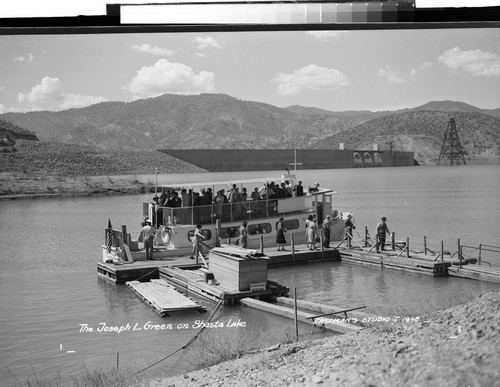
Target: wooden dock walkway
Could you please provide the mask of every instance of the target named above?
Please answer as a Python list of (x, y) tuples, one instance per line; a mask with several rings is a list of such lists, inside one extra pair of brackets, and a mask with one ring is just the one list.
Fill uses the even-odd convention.
[[(318, 319), (315, 323), (315, 318), (318, 318), (318, 311), (310, 310), (309, 311), (301, 310), (297, 310), (297, 320), (306, 323), (339, 333), (347, 333), (360, 331), (364, 328), (357, 324), (349, 322), (349, 318), (345, 318), (341, 315), (340, 317), (333, 314), (323, 319)], [(291, 301), (286, 303), (285, 298), (280, 297), (277, 304), (249, 298), (245, 298), (241, 299), (241, 303), (249, 307), (264, 311), (292, 319), (295, 317), (295, 312), (293, 306), (293, 299), (287, 299)], [(333, 312), (341, 313), (340, 308), (333, 308)], [(323, 305), (317, 304), (325, 310), (328, 309), (328, 305)], [(302, 309), (307, 305), (301, 302), (301, 309)], [(309, 302), (309, 307), (311, 307), (313, 303)], [(299, 305), (300, 301), (301, 300), (297, 300)]]
[(448, 271), (451, 276), (465, 278), (480, 280), (488, 282), (500, 283), (500, 268), (496, 267), (492, 267), (481, 265), (462, 265), (461, 268), (455, 265), (451, 266), (453, 267), (448, 268)]
[[(310, 262), (335, 261), (341, 261), (383, 269), (390, 269), (436, 276), (449, 276), (479, 280), (496, 283), (500, 283), (500, 268), (483, 265), (472, 264), (467, 260), (462, 260), (462, 268), (459, 268), (457, 259), (450, 259), (446, 255), (443, 262), (434, 255), (412, 252), (408, 258), (398, 250), (387, 250), (377, 253), (373, 250), (368, 253), (369, 247), (362, 249), (358, 247), (349, 249), (342, 245), (336, 249), (332, 247), (321, 250), (310, 251), (305, 245), (297, 245), (293, 252), (289, 249), (283, 252), (272, 248), (266, 248), (264, 252), (268, 258), (268, 266), (303, 264)], [(119, 284), (123, 284), (128, 281), (137, 280), (146, 281), (161, 278), (159, 268), (180, 266), (187, 267), (191, 265), (196, 269), (201, 268), (201, 261), (199, 265), (187, 257), (177, 257), (162, 260), (125, 262), (121, 264), (97, 262), (98, 276)]]
[(186, 257), (181, 257), (177, 258), (171, 258), (167, 260), (137, 261), (130, 263), (126, 262), (116, 263), (97, 262), (97, 268), (98, 276), (117, 284), (124, 284), (128, 281), (140, 280), (141, 281), (149, 281), (152, 279), (160, 279), (158, 268), (168, 265), (176, 265), (180, 264), (185, 265), (194, 264), (194, 261)]
[(461, 269), (459, 266), (459, 262), (457, 258), (451, 259), (447, 256), (442, 260), (436, 256), (412, 251), (409, 253), (409, 257), (397, 250), (385, 250), (378, 253), (371, 251), (367, 248), (362, 249), (358, 247), (350, 249), (340, 245), (339, 250), (342, 260), (348, 262), (367, 266), (391, 269), (430, 275), (437, 276), (449, 276), (479, 280), (487, 282), (500, 283), (500, 268), (474, 264), (475, 260), (462, 260)]
[(133, 292), (150, 306), (162, 317), (170, 315), (169, 313), (188, 310), (192, 310), (200, 312), (206, 312), (206, 308), (199, 305), (197, 303), (177, 292), (175, 288), (171, 286), (165, 281), (160, 279), (161, 280), (152, 280), (148, 282), (130, 281), (125, 283)]
[(410, 258), (403, 256), (398, 256), (400, 252), (389, 250), (381, 251), (380, 253), (372, 252), (368, 252), (368, 249), (364, 250), (358, 249), (348, 249), (343, 247), (339, 247), (339, 251), (343, 261), (354, 263), (367, 266), (385, 268), (423, 274), (429, 274), (435, 276), (447, 276), (449, 267), (451, 266), (451, 262), (446, 262), (434, 261), (435, 257), (412, 253)]

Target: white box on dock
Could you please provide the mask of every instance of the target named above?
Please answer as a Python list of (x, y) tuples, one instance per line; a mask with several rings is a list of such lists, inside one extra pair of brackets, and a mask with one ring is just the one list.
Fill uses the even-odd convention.
[(267, 284), (267, 261), (269, 258), (263, 255), (255, 254), (251, 250), (229, 247), (231, 248), (214, 248), (209, 253), (209, 267), (220, 286), (229, 290), (246, 291), (251, 291), (251, 285), (259, 284), (261, 289), (263, 284)]

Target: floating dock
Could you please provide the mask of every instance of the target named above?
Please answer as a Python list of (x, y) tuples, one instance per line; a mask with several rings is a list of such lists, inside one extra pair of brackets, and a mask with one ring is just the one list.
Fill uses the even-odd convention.
[(164, 280), (153, 280), (149, 282), (130, 281), (125, 283), (133, 292), (155, 310), (162, 317), (167, 316), (173, 312), (192, 310), (199, 312), (206, 312), (206, 308), (197, 304), (197, 303), (177, 292), (175, 288), (171, 286)]
[(448, 268), (453, 264), (450, 262), (444, 262), (436, 261), (434, 257), (427, 255), (411, 253), (411, 257), (399, 256), (400, 252), (391, 250), (384, 250), (379, 253), (373, 252), (369, 252), (359, 249), (350, 249), (339, 247), (339, 251), (343, 261), (368, 266), (392, 269), (423, 274), (429, 274), (435, 276), (445, 276), (449, 275)]
[(162, 260), (138, 261), (130, 262), (117, 262), (115, 263), (97, 262), (97, 272), (99, 277), (108, 280), (117, 284), (124, 284), (128, 281), (132, 281), (136, 280), (141, 281), (149, 281), (153, 279), (160, 279), (158, 268), (168, 265), (186, 265), (193, 264), (193, 261), (186, 257), (181, 257), (177, 258), (174, 258)]
[[(297, 300), (297, 305), (300, 310), (297, 310), (297, 320), (306, 323), (339, 333), (347, 333), (360, 331), (364, 328), (358, 322), (354, 323), (359, 317), (352, 318), (348, 317), (347, 313), (360, 309), (365, 307), (346, 309), (337, 308), (326, 305)], [(295, 318), (295, 311), (293, 306), (294, 300), (289, 298), (281, 297), (277, 299), (277, 303), (271, 303), (250, 298), (241, 299), (241, 303), (247, 306), (274, 314), (293, 319)]]
[(500, 283), (500, 267), (492, 267), (481, 265), (467, 265), (460, 267), (454, 265), (448, 269), (448, 271), (450, 276), (480, 280), (488, 282)]
[(285, 286), (281, 285), (276, 282), (268, 280), (262, 287), (252, 288), (247, 291), (242, 291), (224, 288), (224, 287), (211, 282), (213, 280), (207, 279), (210, 274), (206, 269), (202, 269), (200, 265), (198, 268), (193, 267), (179, 266), (174, 267), (166, 266), (159, 269), (160, 278), (165, 280), (181, 291), (187, 294), (192, 293), (215, 302), (222, 300), (224, 304), (234, 304), (239, 302), (242, 298), (253, 297), (261, 299), (271, 299), (288, 295), (289, 289)]
[[(496, 283), (500, 283), (500, 268), (474, 264), (474, 261), (462, 260), (461, 268), (458, 260), (445, 257), (443, 261), (435, 255), (414, 252), (410, 252), (409, 257), (397, 250), (386, 250), (379, 253), (369, 251), (369, 247), (363, 248), (358, 247), (349, 249), (342, 245), (337, 248), (327, 248), (311, 251), (304, 245), (296, 245), (293, 251), (287, 246), (287, 251), (278, 251), (274, 248), (265, 248), (265, 255), (269, 258), (266, 265), (271, 266), (298, 264), (305, 264), (310, 262), (341, 261), (383, 269), (397, 270), (435, 276), (450, 276)], [(161, 277), (160, 269), (165, 275), (165, 268), (181, 267), (185, 269), (191, 266), (195, 269), (201, 268), (201, 264), (197, 265), (187, 257), (177, 257), (160, 260), (111, 263), (97, 262), (98, 276), (119, 284), (134, 280), (147, 281)]]
[(479, 280), (487, 282), (500, 283), (500, 268), (481, 265), (477, 265), (475, 259), (464, 259), (460, 262), (457, 258), (441, 258), (436, 255), (432, 255), (411, 251), (408, 257), (400, 251), (396, 250), (385, 250), (378, 253), (373, 251), (369, 251), (369, 247), (363, 249), (359, 247), (351, 249), (342, 246), (338, 248), (342, 260), (347, 262), (384, 269), (390, 269), (423, 274), (432, 275), (436, 277), (443, 276), (449, 276)]

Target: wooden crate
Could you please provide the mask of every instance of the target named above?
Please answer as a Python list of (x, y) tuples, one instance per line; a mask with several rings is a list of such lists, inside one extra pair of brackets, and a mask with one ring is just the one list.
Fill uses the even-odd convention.
[(209, 268), (220, 286), (229, 290), (245, 291), (249, 291), (251, 285), (256, 284), (267, 283), (267, 265), (268, 257), (262, 257), (254, 258), (244, 257), (226, 254), (222, 252), (212, 250), (209, 254)]

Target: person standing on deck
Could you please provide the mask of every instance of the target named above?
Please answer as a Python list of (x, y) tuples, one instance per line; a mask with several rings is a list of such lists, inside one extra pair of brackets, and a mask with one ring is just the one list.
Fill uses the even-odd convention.
[(306, 220), (305, 223), (305, 232), (307, 248), (310, 248), (309, 237), (308, 229), (309, 225), (309, 222), (312, 221), (313, 217), (311, 213)]
[(324, 238), (323, 243), (323, 247), (328, 248), (330, 247), (331, 226), (331, 216), (327, 215), (322, 225), (322, 227)]
[(201, 241), (206, 238), (205, 237), (201, 232), (202, 225), (197, 223), (192, 240), (193, 245), (192, 252), (190, 259), (195, 259), (195, 256), (201, 252), (202, 252), (201, 245)]
[(304, 196), (303, 195), (303, 190), (302, 181), (299, 181), (297, 185), (295, 186), (294, 186), (293, 190), (295, 191), (295, 195), (298, 197)]
[(307, 222), (306, 221), (307, 227), (307, 243), (309, 247), (309, 250), (314, 250), (316, 249), (316, 245), (317, 227), (315, 219), (313, 215), (310, 215)]
[(146, 225), (142, 227), (144, 246), (146, 260), (153, 260), (153, 245), (155, 233), (155, 229), (151, 226), (151, 221), (150, 219), (146, 219)]
[(239, 234), (238, 243), (239, 247), (243, 248), (247, 248), (248, 238), (248, 233), (247, 226), (248, 222), (246, 221), (247, 220), (243, 221), (241, 226), (240, 227), (238, 232)]
[(380, 222), (377, 224), (376, 229), (376, 251), (378, 254), (379, 250), (379, 246), (381, 246), (380, 250), (385, 250), (386, 233), (390, 235), (390, 232), (386, 223), (387, 220), (386, 217), (382, 217)]
[[(346, 238), (349, 250), (350, 249), (352, 248), (351, 242), (352, 238), (352, 230), (356, 228), (353, 223), (352, 220), (352, 215), (350, 214), (349, 213), (346, 220), (344, 223), (345, 230), (346, 234)], [(384, 235), (384, 240), (385, 238), (385, 233)]]
[(278, 251), (286, 251), (284, 247), (286, 244), (285, 234), (287, 231), (285, 227), (284, 226), (284, 219), (285, 218), (281, 217), (280, 218), (276, 225), (277, 234), (276, 237), (276, 242), (278, 246)]

